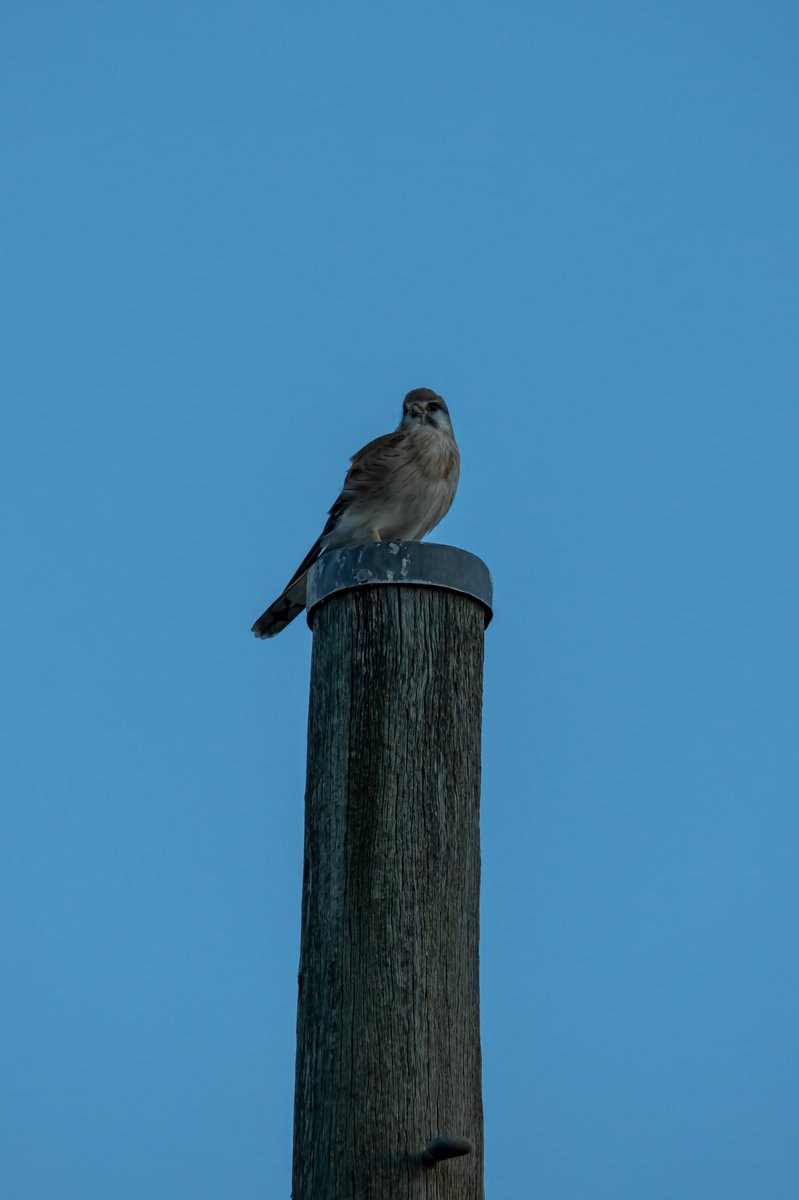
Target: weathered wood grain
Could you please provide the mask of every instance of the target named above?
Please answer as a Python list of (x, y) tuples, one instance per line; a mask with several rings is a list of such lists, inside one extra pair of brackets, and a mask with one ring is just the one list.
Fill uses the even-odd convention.
[[(293, 1200), (483, 1200), (483, 1131), (479, 1010), (480, 764), (484, 615), (479, 605), (464, 596), (428, 588), (379, 587), (338, 595), (319, 608), (315, 617), (309, 726), (305, 857), (298, 1015)], [(470, 1140), (473, 1152), (429, 1166), (421, 1160), (428, 1143), (443, 1133)]]

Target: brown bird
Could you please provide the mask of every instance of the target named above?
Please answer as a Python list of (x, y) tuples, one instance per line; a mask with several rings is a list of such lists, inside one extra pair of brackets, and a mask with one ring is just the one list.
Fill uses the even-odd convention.
[(284, 629), (305, 608), (308, 570), (326, 550), (372, 541), (391, 540), (420, 540), (442, 520), (453, 503), (459, 480), (460, 457), (447, 405), (442, 397), (427, 387), (409, 391), (404, 401), (402, 418), (395, 432), (374, 439), (353, 456), (341, 493), (331, 508), (324, 530), (280, 595), (254, 623), (252, 630), (258, 638), (270, 638)]

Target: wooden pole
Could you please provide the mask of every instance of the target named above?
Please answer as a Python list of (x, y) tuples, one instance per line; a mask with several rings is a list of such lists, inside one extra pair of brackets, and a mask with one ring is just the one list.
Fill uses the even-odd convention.
[[(397, 586), (368, 586), (334, 593), (312, 613), (314, 634), (308, 742), (305, 851), (297, 1038), (293, 1200), (483, 1200), (483, 1130), (479, 1009), (480, 750), (485, 607), (469, 595), (401, 581)], [(424, 545), (425, 553), (441, 550), (477, 561), (451, 548)]]

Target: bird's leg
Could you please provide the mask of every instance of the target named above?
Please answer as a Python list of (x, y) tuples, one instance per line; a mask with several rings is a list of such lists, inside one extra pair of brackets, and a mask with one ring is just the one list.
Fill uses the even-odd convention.
[(371, 540), (378, 542), (382, 541), (381, 535), (379, 529), (374, 529), (370, 531), (372, 535)]

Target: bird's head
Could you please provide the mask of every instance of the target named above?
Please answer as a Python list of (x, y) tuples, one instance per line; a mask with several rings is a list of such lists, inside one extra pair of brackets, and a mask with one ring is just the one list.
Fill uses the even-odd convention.
[(452, 433), (452, 426), (447, 405), (443, 397), (428, 388), (418, 388), (409, 392), (404, 399), (402, 420), (400, 427), (406, 429), (416, 427), (433, 427), (445, 432)]

